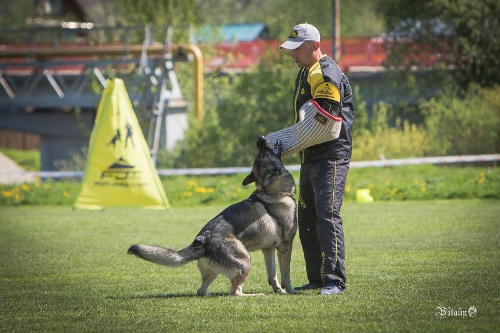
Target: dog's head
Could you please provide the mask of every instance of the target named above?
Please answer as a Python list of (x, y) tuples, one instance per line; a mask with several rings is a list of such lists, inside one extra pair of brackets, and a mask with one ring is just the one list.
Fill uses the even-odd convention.
[(254, 160), (252, 171), (242, 182), (243, 185), (247, 185), (254, 182), (259, 190), (265, 189), (271, 186), (276, 179), (285, 173), (288, 175), (288, 173), (281, 161), (281, 142), (277, 140), (274, 149), (270, 148), (265, 137), (260, 136), (257, 141), (257, 145), (259, 152)]

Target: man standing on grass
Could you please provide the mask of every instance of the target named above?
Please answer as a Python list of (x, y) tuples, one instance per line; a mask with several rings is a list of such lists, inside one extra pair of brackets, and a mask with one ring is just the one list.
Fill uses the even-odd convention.
[(354, 118), (353, 95), (348, 79), (332, 58), (320, 51), (320, 33), (314, 26), (304, 23), (294, 27), (288, 38), (279, 48), (291, 50), (291, 55), (300, 69), (296, 78), (294, 100), (295, 121), (297, 122), (299, 109), (312, 98), (325, 110), (331, 114), (342, 118), (341, 134), (337, 139), (308, 147), (300, 152), (301, 163), (298, 220), (299, 235), (305, 258), (308, 284), (295, 289), (300, 290), (321, 289), (320, 294), (329, 295), (342, 293), (346, 286), (344, 236), (340, 211), (343, 199), (346, 179), (352, 151), (352, 139), (351, 130)]

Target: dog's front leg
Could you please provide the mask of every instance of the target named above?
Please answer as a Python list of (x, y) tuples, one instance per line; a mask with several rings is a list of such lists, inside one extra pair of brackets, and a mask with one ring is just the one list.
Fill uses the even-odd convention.
[(290, 273), (292, 247), (291, 244), (285, 244), (281, 247), (278, 247), (278, 261), (280, 268), (281, 281), (281, 285), (285, 288), (287, 292), (293, 294), (297, 294), (298, 292), (294, 290), (291, 284), (291, 280)]
[(283, 290), (278, 281), (276, 269), (275, 256), (275, 251), (274, 247), (270, 247), (272, 248), (262, 249), (264, 256), (266, 268), (268, 282), (272, 287), (275, 293), (285, 294), (287, 291)]

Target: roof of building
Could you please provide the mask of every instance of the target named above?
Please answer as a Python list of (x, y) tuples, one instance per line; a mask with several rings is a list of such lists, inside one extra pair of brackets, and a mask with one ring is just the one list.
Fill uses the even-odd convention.
[(220, 26), (205, 26), (200, 28), (196, 36), (197, 42), (216, 41), (251, 41), (260, 38), (269, 38), (269, 28), (263, 23), (243, 23), (241, 24), (228, 24)]

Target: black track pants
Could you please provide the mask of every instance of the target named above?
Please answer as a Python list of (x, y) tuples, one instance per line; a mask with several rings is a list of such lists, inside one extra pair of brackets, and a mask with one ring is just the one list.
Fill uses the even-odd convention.
[(299, 236), (305, 257), (307, 277), (310, 283), (325, 284), (331, 282), (339, 282), (344, 288), (346, 283), (344, 236), (340, 211), (343, 199), (346, 179), (350, 163), (350, 159), (333, 160), (329, 159), (323, 159), (301, 164), (300, 181), (300, 190), (298, 214), (298, 220)]

